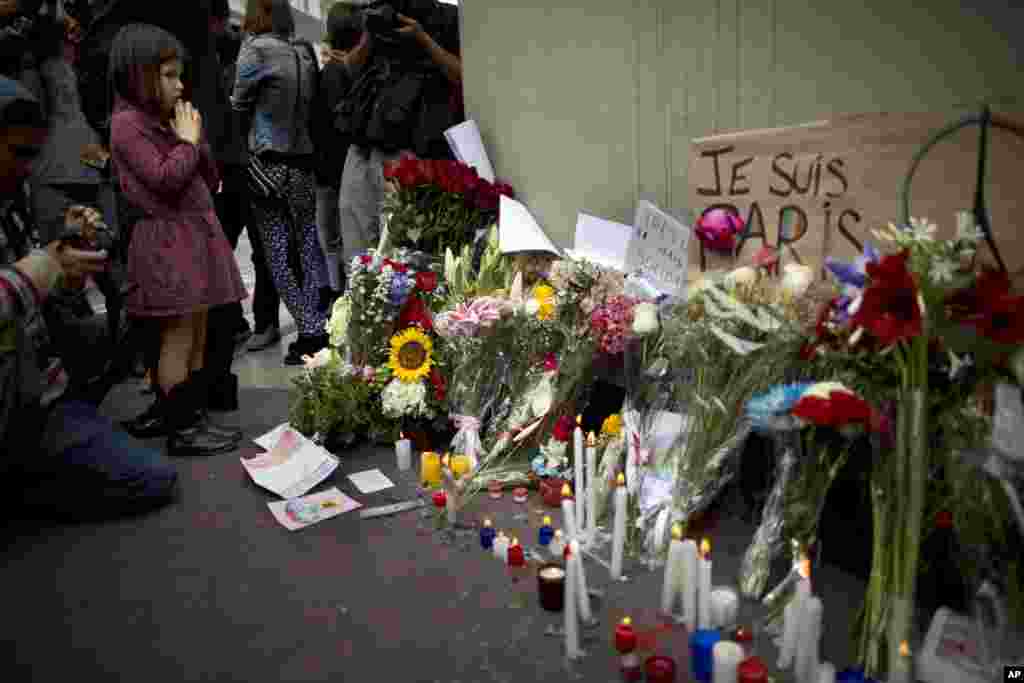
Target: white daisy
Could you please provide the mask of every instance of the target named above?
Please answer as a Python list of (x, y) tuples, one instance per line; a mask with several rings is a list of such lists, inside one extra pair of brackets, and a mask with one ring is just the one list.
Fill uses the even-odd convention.
[(915, 218), (911, 217), (911, 230), (915, 239), (921, 241), (933, 241), (937, 230), (937, 225), (923, 218)]
[(952, 282), (957, 266), (951, 260), (939, 258), (932, 261), (930, 269), (930, 275), (933, 280), (938, 283), (947, 282)]

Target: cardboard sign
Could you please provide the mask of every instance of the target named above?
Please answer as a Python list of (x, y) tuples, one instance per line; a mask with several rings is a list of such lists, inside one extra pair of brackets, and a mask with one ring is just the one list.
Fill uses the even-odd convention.
[(636, 210), (633, 234), (629, 242), (626, 263), (628, 271), (640, 270), (664, 293), (675, 295), (686, 289), (689, 259), (690, 228), (664, 212), (648, 201), (640, 201)]
[[(880, 247), (870, 230), (901, 221), (901, 191), (915, 155), (935, 133), (964, 116), (964, 112), (928, 114), (870, 114), (846, 116), (827, 121), (784, 128), (729, 133), (693, 140), (689, 175), (690, 198), (696, 217), (715, 206), (737, 211), (745, 224), (745, 233), (734, 256), (704, 250), (698, 239), (689, 253), (692, 273), (749, 264), (763, 245), (777, 249), (782, 261), (820, 267), (826, 256), (852, 260), (867, 240)], [(910, 216), (926, 218), (939, 226), (938, 239), (956, 236), (956, 211), (972, 209), (977, 181), (980, 126), (970, 125), (933, 146), (916, 170), (910, 190)], [(1024, 272), (1024, 239), (1021, 180), (1024, 175), (1024, 116), (994, 113), (989, 135), (986, 198), (993, 236), (1011, 276), (1019, 281)], [(985, 262), (996, 263), (991, 250), (982, 243), (978, 253)]]

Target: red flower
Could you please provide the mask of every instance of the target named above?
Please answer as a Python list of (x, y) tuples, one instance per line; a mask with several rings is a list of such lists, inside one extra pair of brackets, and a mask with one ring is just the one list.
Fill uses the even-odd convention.
[(548, 353), (545, 357), (543, 364), (544, 369), (547, 371), (557, 371), (559, 367), (557, 356), (553, 353)]
[(440, 371), (434, 366), (431, 370), (429, 378), (432, 386), (434, 387), (435, 400), (439, 402), (444, 402), (446, 395), (446, 382), (444, 377)]
[(477, 208), (483, 211), (494, 211), (498, 209), (499, 203), (499, 194), (494, 185), (484, 180), (478, 185), (475, 197)]
[(423, 183), (424, 179), (421, 172), (421, 167), (418, 160), (407, 158), (403, 158), (397, 164), (393, 164), (390, 170), (390, 177), (396, 179), (403, 188), (414, 187)]
[(405, 264), (400, 263), (387, 258), (383, 259), (383, 265), (389, 265), (395, 271), (401, 273), (407, 272), (408, 268)]
[(367, 265), (368, 265), (372, 262), (372, 258), (371, 256), (367, 254), (363, 254), (360, 258), (362, 264)]
[(401, 329), (415, 325), (429, 332), (433, 332), (433, 324), (429, 309), (420, 297), (413, 295), (408, 298), (406, 303), (403, 307), (398, 320), (398, 328)]
[(957, 292), (947, 300), (954, 318), (975, 327), (985, 336), (999, 344), (1018, 344), (1024, 342), (1024, 297), (1010, 295), (1010, 280), (1005, 272), (987, 268), (978, 277), (972, 287)]
[(556, 423), (553, 429), (552, 436), (556, 441), (563, 442), (568, 442), (571, 437), (573, 429), (573, 420), (569, 415), (563, 414)]
[(432, 271), (418, 272), (415, 277), (416, 281), (416, 285), (418, 289), (424, 292), (432, 292), (438, 287), (438, 274)]
[(905, 251), (899, 254), (886, 256), (879, 262), (866, 265), (869, 284), (865, 290), (860, 308), (851, 320), (853, 327), (863, 327), (875, 337), (885, 347), (920, 335), (923, 329), (921, 309), (918, 304), (918, 289), (907, 267), (909, 253)]
[(498, 181), (494, 185), (494, 189), (498, 195), (506, 196), (510, 198), (514, 198), (514, 192), (513, 188), (510, 184)]
[(865, 400), (853, 394), (842, 391), (832, 391), (828, 399), (815, 396), (805, 396), (799, 399), (791, 410), (791, 414), (805, 421), (819, 426), (840, 427), (850, 424), (861, 424), (870, 425), (874, 422), (871, 407)]

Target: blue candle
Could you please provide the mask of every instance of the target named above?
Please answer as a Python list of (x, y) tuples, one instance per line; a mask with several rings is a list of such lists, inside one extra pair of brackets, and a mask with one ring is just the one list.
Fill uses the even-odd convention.
[(721, 637), (718, 630), (697, 630), (690, 638), (690, 660), (694, 679), (701, 683), (711, 683), (713, 670), (713, 646), (720, 641)]
[(490, 520), (485, 520), (484, 525), (480, 531), (480, 542), (483, 549), (492, 549), (496, 535), (496, 532), (491, 525)]
[(554, 530), (552, 526), (550, 517), (546, 516), (543, 519), (543, 524), (539, 530), (538, 541), (540, 545), (545, 547), (549, 545), (554, 535)]
[(850, 667), (838, 673), (836, 677), (836, 683), (878, 683), (875, 679), (866, 677), (863, 669)]

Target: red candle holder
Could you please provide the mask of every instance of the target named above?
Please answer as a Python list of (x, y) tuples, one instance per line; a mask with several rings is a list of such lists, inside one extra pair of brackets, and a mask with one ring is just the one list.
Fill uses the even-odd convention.
[(666, 656), (656, 655), (648, 658), (645, 662), (644, 668), (647, 683), (675, 683), (676, 677), (676, 666), (674, 660)]
[(541, 607), (545, 610), (551, 612), (562, 612), (564, 608), (564, 602), (566, 571), (562, 565), (552, 562), (543, 564), (538, 570), (538, 588)]
[(447, 494), (443, 491), (437, 491), (432, 494), (432, 497), (434, 505), (439, 508), (443, 508), (446, 507), (447, 501)]
[(621, 657), (620, 671), (623, 679), (626, 683), (635, 683), (642, 680), (643, 676), (643, 669), (640, 658), (634, 651)]
[(514, 502), (522, 504), (527, 502), (529, 492), (527, 488), (520, 487), (513, 490), (513, 498)]
[(630, 619), (626, 618), (616, 626), (614, 634), (616, 650), (623, 655), (627, 654), (635, 650), (637, 646), (637, 636)]
[(740, 663), (737, 670), (738, 678), (738, 683), (767, 683), (768, 679), (768, 671), (766, 666), (761, 659), (755, 656), (751, 656)]
[(561, 507), (562, 499), (562, 489), (566, 481), (560, 478), (545, 478), (540, 481), (540, 492), (542, 499), (547, 506), (557, 509)]
[(525, 566), (525, 556), (524, 551), (521, 545), (518, 544), (508, 547), (508, 565), (514, 567), (521, 567)]
[(493, 499), (500, 499), (502, 496), (503, 488), (501, 482), (496, 480), (489, 481), (488, 488), (489, 496)]

